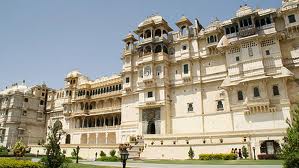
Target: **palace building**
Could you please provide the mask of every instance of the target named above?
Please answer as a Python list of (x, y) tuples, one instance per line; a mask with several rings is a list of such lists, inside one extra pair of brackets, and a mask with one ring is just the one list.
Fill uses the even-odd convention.
[(17, 140), (22, 140), (26, 144), (41, 144), (45, 140), (46, 132), (45, 134), (46, 129), (45, 124), (46, 120), (45, 115), (45, 110), (48, 90), (49, 90), (45, 84), (29, 87), (25, 85), (25, 80), (21, 83), (16, 83), (11, 86), (7, 87), (2, 91), (0, 91), (0, 146), (8, 147), (11, 148), (15, 144)]
[[(188, 158), (187, 154), (190, 146), (194, 149), (195, 154), (206, 153), (230, 153), (232, 149), (240, 149), (244, 146), (250, 150), (250, 156), (262, 154), (275, 154), (284, 142), (287, 127), (286, 120), (292, 118), (291, 111), (299, 102), (299, 87), (298, 83), (299, 75), (299, 17), (299, 0), (284, 0), (281, 7), (277, 9), (254, 9), (246, 5), (242, 6), (236, 12), (234, 17), (226, 21), (214, 20), (207, 27), (203, 27), (197, 19), (192, 23), (185, 15), (176, 22), (176, 28), (171, 28), (168, 23), (162, 16), (154, 15), (147, 18), (139, 24), (134, 32), (127, 35), (123, 40), (125, 46), (121, 58), (123, 62), (122, 71), (117, 75), (90, 80), (78, 71), (73, 71), (66, 75), (64, 89), (49, 91), (46, 110), (47, 114), (47, 126), (60, 121), (66, 134), (62, 142), (62, 147), (68, 155), (78, 144), (82, 150), (82, 157), (91, 158), (102, 150), (117, 149), (119, 143), (131, 143), (130, 156), (151, 159), (183, 159)], [(37, 150), (39, 146), (33, 146), (33, 151)]]

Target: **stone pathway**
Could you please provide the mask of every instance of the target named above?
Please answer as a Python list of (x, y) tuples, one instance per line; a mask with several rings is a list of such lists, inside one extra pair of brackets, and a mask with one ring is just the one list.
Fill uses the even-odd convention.
[[(176, 164), (178, 165), (172, 164), (162, 164), (144, 163), (133, 163), (129, 162), (128, 164), (127, 162), (127, 167), (134, 168), (282, 168), (282, 166), (278, 165), (190, 165)], [(120, 167), (122, 166), (120, 162), (112, 162), (86, 161), (82, 161), (79, 163), (85, 164), (103, 166), (113, 166)]]

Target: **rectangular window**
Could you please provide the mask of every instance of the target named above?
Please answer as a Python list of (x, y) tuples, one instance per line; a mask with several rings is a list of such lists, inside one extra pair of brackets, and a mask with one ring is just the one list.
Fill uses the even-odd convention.
[(152, 98), (153, 96), (153, 92), (148, 92), (147, 95), (148, 98)]
[(42, 99), (40, 102), (40, 105), (44, 105), (44, 101)]
[(183, 68), (184, 70), (184, 74), (188, 74), (189, 72), (189, 65), (188, 64), (184, 64)]
[(249, 46), (248, 51), (249, 56), (253, 56), (253, 51), (251, 47), (250, 48)]
[(236, 58), (236, 61), (240, 61), (240, 59), (238, 55)]
[(128, 77), (126, 77), (126, 81), (125, 79), (126, 83), (128, 83), (130, 82), (130, 78)]
[(270, 50), (266, 50), (266, 55), (270, 55)]
[(259, 87), (258, 89), (258, 87), (254, 87), (254, 97), (260, 97)]
[(295, 15), (293, 14), (294, 15), (289, 15), (288, 17), (289, 23), (295, 23), (296, 21)]
[(187, 103), (188, 108), (188, 112), (193, 112), (193, 103)]
[(27, 116), (27, 111), (23, 111), (23, 116)]
[(24, 102), (28, 102), (28, 98), (24, 98)]

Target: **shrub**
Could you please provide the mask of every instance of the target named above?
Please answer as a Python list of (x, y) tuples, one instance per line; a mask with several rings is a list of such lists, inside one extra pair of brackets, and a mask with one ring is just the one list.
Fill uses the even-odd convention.
[(194, 158), (194, 152), (191, 146), (188, 153), (189, 158), (192, 159)]
[(278, 158), (276, 154), (259, 154), (258, 157), (259, 160), (277, 160)]
[(17, 141), (13, 148), (13, 150), (14, 156), (19, 157), (23, 157), (24, 156), (26, 152), (26, 148), (24, 144), (20, 141)]
[(34, 162), (27, 160), (19, 160), (4, 158), (6, 159), (0, 159), (0, 168), (43, 168), (42, 164), (38, 163), (34, 163)]
[(111, 157), (115, 156), (116, 152), (115, 150), (111, 150), (110, 152), (110, 156), (113, 156)]
[(101, 157), (106, 156), (106, 153), (102, 151), (101, 150), (100, 155)]
[(244, 146), (242, 148), (242, 154), (245, 158), (246, 159), (247, 159), (249, 155), (248, 152), (247, 148)]
[(199, 156), (199, 160), (235, 160), (237, 159), (237, 155), (235, 154), (229, 153), (231, 154), (200, 154)]
[(290, 168), (299, 167), (299, 143), (298, 145), (299, 139), (299, 109), (297, 106), (297, 109), (293, 110), (292, 113), (292, 121), (287, 120), (287, 125), (288, 123), (289, 127), (287, 130), (287, 137), (285, 137), (285, 140), (286, 142), (283, 146), (281, 153), (281, 158), (284, 159), (284, 163), (283, 164), (284, 168)]
[(0, 156), (2, 155), (6, 156), (4, 155), (8, 155), (8, 149), (6, 147), (0, 146)]
[(121, 161), (119, 160), (121, 159), (116, 156), (109, 156), (111, 157), (106, 156), (102, 156), (99, 158), (95, 160), (99, 161), (103, 161), (112, 162), (116, 162)]

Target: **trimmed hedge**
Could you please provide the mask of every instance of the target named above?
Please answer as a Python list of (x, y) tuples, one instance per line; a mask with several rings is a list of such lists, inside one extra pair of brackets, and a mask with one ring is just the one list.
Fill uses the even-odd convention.
[(107, 156), (103, 156), (95, 160), (98, 161), (103, 161), (112, 162), (116, 162), (121, 161), (119, 160), (121, 159), (116, 156), (109, 156), (111, 157)]
[(279, 159), (277, 155), (275, 154), (259, 154), (258, 157), (259, 160), (275, 160)]
[(0, 159), (0, 168), (43, 168), (43, 165), (27, 160), (18, 160), (6, 158), (7, 159)]
[(231, 154), (200, 154), (199, 156), (199, 160), (235, 160), (237, 159), (237, 155), (235, 154), (229, 153)]

